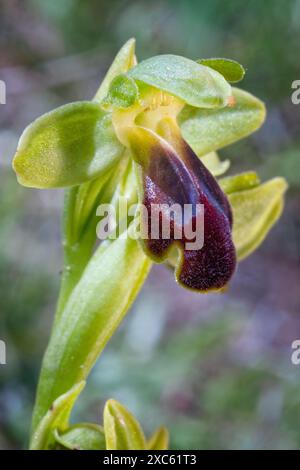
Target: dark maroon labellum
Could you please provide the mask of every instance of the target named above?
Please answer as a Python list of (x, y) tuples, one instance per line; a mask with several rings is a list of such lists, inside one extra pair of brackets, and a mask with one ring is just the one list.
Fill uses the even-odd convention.
[[(148, 237), (143, 241), (147, 254), (157, 260), (163, 260), (168, 256), (171, 247), (176, 243), (181, 253), (179, 264), (176, 269), (176, 277), (179, 283), (186, 287), (200, 291), (218, 290), (223, 288), (228, 282), (234, 272), (236, 263), (236, 255), (231, 233), (232, 225), (232, 212), (226, 196), (220, 188), (217, 182), (186, 142), (180, 136), (179, 147), (177, 142), (176, 149), (158, 136), (155, 144), (148, 147), (149, 154), (147, 164), (141, 159), (142, 166), (141, 175), (143, 187), (141, 203), (147, 208), (148, 220), (142, 219), (142, 224)], [(160, 222), (157, 239), (151, 238), (151, 208), (163, 204), (170, 205), (177, 204), (183, 207), (186, 203), (192, 206), (192, 220), (174, 218), (172, 213), (165, 211), (159, 212)], [(186, 238), (184, 227), (189, 221), (196, 228), (196, 210), (197, 204), (202, 204), (204, 208), (204, 217), (203, 246), (199, 249), (187, 249), (185, 245), (193, 240)], [(165, 240), (162, 235), (162, 224), (164, 221), (170, 224), (170, 238)], [(175, 231), (181, 223), (182, 239), (175, 239)], [(134, 154), (138, 153), (135, 147)]]

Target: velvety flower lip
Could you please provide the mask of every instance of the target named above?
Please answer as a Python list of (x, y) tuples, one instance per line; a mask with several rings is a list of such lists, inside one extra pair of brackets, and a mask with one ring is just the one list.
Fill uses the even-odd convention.
[[(170, 254), (171, 250), (175, 245), (179, 250), (179, 257), (175, 271), (177, 281), (185, 287), (202, 292), (222, 289), (229, 281), (235, 270), (236, 260), (235, 249), (232, 240), (232, 213), (227, 198), (220, 188), (217, 182), (186, 142), (182, 139), (175, 126), (170, 125), (166, 130), (168, 141), (149, 129), (137, 126), (130, 127), (127, 131), (128, 140), (135, 159), (139, 163), (140, 193), (140, 202), (147, 208), (148, 220), (141, 218), (141, 224), (145, 226), (145, 230), (148, 236), (143, 242), (144, 248), (148, 255), (156, 261), (164, 261)], [(174, 219), (168, 210), (160, 213), (161, 221), (165, 218), (170, 224), (170, 239), (164, 239), (161, 235), (161, 226), (157, 239), (151, 238), (150, 227), (151, 208), (163, 204), (170, 206), (177, 203), (183, 208), (186, 203), (192, 205), (192, 224), (196, 224), (196, 205), (201, 203), (204, 207), (204, 242), (201, 249), (186, 249), (186, 244), (192, 241), (185, 237), (184, 225), (191, 221)], [(174, 235), (177, 224), (181, 225), (182, 239), (175, 239)]]

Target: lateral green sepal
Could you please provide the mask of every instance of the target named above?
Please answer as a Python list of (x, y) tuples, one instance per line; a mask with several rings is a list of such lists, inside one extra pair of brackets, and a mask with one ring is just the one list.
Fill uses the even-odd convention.
[(13, 167), (17, 175), (19, 183), (25, 186), (40, 188), (56, 188), (77, 185), (103, 175), (119, 161), (122, 155), (124, 148), (116, 137), (112, 124), (110, 114), (102, 110), (99, 105), (93, 102), (83, 101), (62, 106), (42, 116), (27, 127), (21, 136), (13, 163)]
[(241, 260), (250, 255), (263, 241), (270, 230), (279, 218), (283, 208), (283, 197), (287, 187), (286, 181), (282, 178), (275, 178), (255, 188), (232, 193), (228, 196), (233, 212), (233, 239), (237, 252), (238, 260)]

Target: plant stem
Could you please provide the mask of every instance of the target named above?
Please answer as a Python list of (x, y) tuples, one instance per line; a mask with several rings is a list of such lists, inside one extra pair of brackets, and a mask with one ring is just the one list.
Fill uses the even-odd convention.
[(56, 323), (43, 362), (33, 419), (33, 430), (34, 430), (55, 399), (70, 389), (77, 383), (85, 379), (97, 358), (125, 315), (142, 286), (147, 276), (152, 263), (143, 252), (137, 241), (127, 237), (118, 239), (111, 243), (105, 250), (100, 246), (88, 264), (82, 276), (70, 296), (64, 309)]

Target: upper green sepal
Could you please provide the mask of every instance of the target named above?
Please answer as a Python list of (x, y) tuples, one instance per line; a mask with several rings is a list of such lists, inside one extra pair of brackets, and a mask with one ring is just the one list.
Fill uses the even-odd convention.
[(220, 73), (210, 68), (183, 57), (175, 55), (159, 55), (143, 61), (128, 71), (128, 75), (139, 82), (145, 83), (177, 97), (186, 103), (192, 106), (202, 108), (216, 108), (226, 106), (229, 101), (232, 94), (231, 87)]
[(212, 58), (208, 59), (201, 59), (197, 61), (198, 63), (209, 67), (219, 72), (228, 82), (235, 83), (239, 82), (243, 79), (245, 74), (245, 70), (243, 66), (236, 61), (230, 59), (218, 58)]
[(231, 105), (220, 109), (198, 109), (194, 107), (187, 106), (182, 110), (177, 119), (181, 129), (184, 138), (194, 150), (197, 155), (201, 156), (226, 146), (249, 135), (256, 130), (263, 124), (265, 117), (265, 106), (261, 101), (252, 95), (246, 92), (236, 88), (232, 88), (233, 96), (233, 101)]
[(111, 121), (110, 114), (103, 111), (97, 103), (86, 101), (68, 104), (58, 108), (40, 117), (27, 127), (21, 136), (13, 163), (13, 167), (17, 175), (19, 183), (25, 186), (39, 188), (49, 188), (66, 187), (80, 184), (103, 174), (120, 160), (124, 148), (116, 137)]

